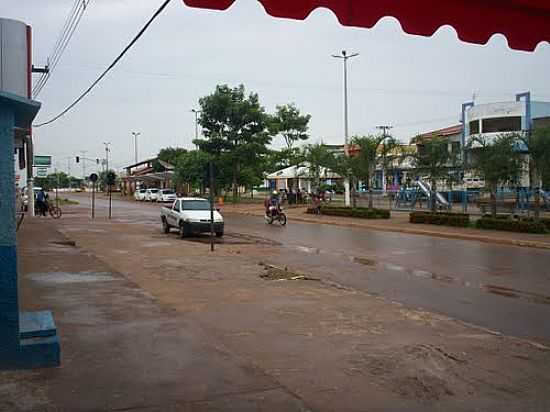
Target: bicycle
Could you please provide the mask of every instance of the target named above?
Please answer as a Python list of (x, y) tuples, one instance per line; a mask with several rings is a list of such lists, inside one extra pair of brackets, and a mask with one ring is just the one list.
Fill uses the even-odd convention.
[[(60, 207), (54, 205), (49, 202), (45, 202), (46, 206), (46, 210), (52, 218), (57, 219), (58, 219), (62, 216), (62, 212)], [(41, 212), (38, 207), (38, 204), (35, 204), (35, 215), (39, 215), (42, 213)]]

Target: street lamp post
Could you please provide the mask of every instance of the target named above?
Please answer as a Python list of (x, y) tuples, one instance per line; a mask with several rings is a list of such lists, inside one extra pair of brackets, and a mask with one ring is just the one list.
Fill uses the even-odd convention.
[(198, 115), (203, 112), (201, 110), (191, 109), (191, 112), (195, 114), (195, 140), (199, 139), (198, 138)]
[(137, 165), (138, 161), (138, 145), (137, 138), (142, 134), (139, 132), (131, 132), (134, 138), (134, 154), (135, 162)]
[[(349, 144), (349, 135), (348, 112), (348, 100), (347, 63), (348, 59), (359, 56), (359, 53), (353, 53), (348, 55), (346, 50), (342, 50), (341, 55), (332, 55), (332, 57), (344, 60), (343, 61), (344, 71), (344, 128), (345, 146)], [(344, 184), (345, 186), (345, 202), (346, 206), (351, 206), (350, 191), (350, 182), (346, 179)]]
[(109, 142), (103, 142), (104, 146), (105, 144), (106, 162), (106, 170), (108, 173), (109, 169), (109, 156), (110, 148), (108, 147), (112, 144)]

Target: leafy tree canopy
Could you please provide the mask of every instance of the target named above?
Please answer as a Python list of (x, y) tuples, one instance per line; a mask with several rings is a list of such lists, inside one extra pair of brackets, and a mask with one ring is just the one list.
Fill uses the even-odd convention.
[(309, 139), (308, 130), (308, 126), (311, 116), (309, 115), (302, 115), (297, 107), (291, 103), (291, 104), (279, 106), (276, 107), (276, 113), (270, 118), (269, 127), (270, 132), (274, 135), (281, 135), (284, 139), (287, 149), (291, 149), (295, 143), (301, 140), (303, 141)]

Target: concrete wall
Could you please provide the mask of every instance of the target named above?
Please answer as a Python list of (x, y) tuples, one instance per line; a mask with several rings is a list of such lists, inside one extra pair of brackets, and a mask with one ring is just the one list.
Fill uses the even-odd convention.
[(530, 116), (534, 119), (541, 118), (550, 117), (550, 102), (532, 102), (531, 108), (532, 116)]
[(28, 91), (28, 76), (29, 72), (27, 38), (27, 25), (21, 22), (14, 20), (0, 18), (0, 91), (7, 92), (21, 96), (27, 97)]
[(468, 121), (472, 121), (490, 118), (511, 117), (519, 116), (524, 118), (525, 114), (525, 102), (503, 102), (499, 103), (483, 104), (474, 106), (467, 110), (467, 117)]

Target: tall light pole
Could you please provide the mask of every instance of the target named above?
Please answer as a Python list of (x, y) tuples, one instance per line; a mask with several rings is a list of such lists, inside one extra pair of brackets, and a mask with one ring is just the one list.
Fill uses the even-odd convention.
[(134, 138), (134, 152), (135, 162), (137, 165), (138, 161), (138, 145), (137, 138), (142, 134), (139, 132), (131, 132)]
[(191, 112), (195, 114), (195, 140), (199, 139), (198, 138), (198, 117), (199, 113), (203, 113), (202, 112), (201, 110), (191, 109)]
[(349, 135), (348, 112), (348, 93), (347, 70), (347, 63), (348, 59), (359, 56), (359, 53), (347, 54), (346, 50), (342, 50), (341, 55), (332, 55), (332, 57), (344, 60), (343, 61), (344, 71), (344, 124), (345, 140), (345, 144), (349, 144)]
[[(342, 50), (341, 55), (332, 55), (332, 57), (344, 60), (343, 61), (344, 71), (344, 128), (345, 146), (349, 145), (349, 135), (348, 112), (348, 105), (347, 64), (348, 59), (355, 57), (359, 55), (359, 53), (353, 53), (349, 55), (347, 54), (346, 50)], [(346, 206), (351, 206), (350, 187), (350, 183), (347, 178), (344, 183), (345, 189), (345, 202)]]
[(109, 169), (109, 156), (110, 148), (108, 147), (112, 144), (109, 142), (103, 142), (104, 146), (105, 144), (106, 163), (106, 170), (108, 173)]

